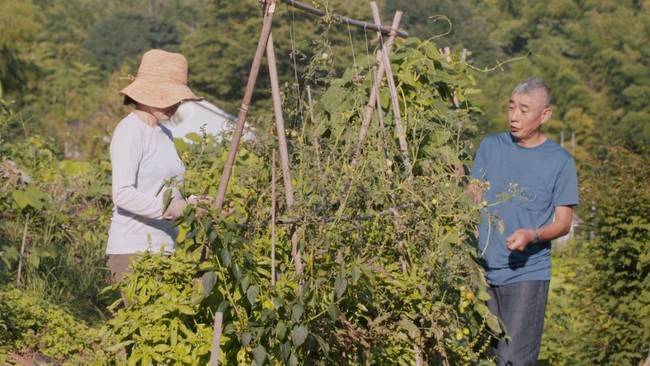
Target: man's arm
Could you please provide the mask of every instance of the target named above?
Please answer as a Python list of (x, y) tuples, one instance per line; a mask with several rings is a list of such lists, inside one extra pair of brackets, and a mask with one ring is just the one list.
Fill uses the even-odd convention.
[[(537, 229), (538, 235), (538, 241), (545, 241), (552, 240), (567, 234), (571, 228), (572, 214), (572, 206), (557, 206), (555, 209), (555, 218), (553, 222), (548, 225), (541, 228)], [(506, 242), (508, 249), (513, 250), (523, 251), (527, 245), (535, 239), (535, 229), (519, 229), (507, 238)]]

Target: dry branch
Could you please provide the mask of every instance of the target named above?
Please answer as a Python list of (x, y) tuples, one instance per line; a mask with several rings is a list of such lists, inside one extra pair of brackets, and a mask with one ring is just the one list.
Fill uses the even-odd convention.
[[(278, 0), (281, 2), (290, 5), (307, 12), (321, 17), (328, 16), (332, 19), (339, 22), (350, 25), (366, 29), (378, 31), (385, 34), (389, 34), (390, 28), (383, 26), (378, 26), (374, 24), (363, 21), (352, 19), (348, 17), (338, 15), (329, 13), (329, 14), (325, 11), (301, 3), (293, 0)], [(402, 38), (410, 37), (408, 33), (404, 31), (397, 31), (396, 35)]]

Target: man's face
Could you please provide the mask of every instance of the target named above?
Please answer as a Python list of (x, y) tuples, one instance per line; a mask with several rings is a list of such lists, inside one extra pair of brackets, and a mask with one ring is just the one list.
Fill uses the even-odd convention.
[(514, 94), (511, 96), (508, 110), (508, 117), (510, 133), (516, 141), (521, 142), (537, 137), (542, 124), (548, 121), (551, 115), (551, 109), (545, 106), (547, 97), (544, 89), (537, 89), (525, 94)]

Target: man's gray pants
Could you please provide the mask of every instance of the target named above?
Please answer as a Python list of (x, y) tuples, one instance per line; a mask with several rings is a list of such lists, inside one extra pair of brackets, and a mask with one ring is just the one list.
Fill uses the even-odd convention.
[(515, 366), (523, 366), (536, 365), (539, 353), (543, 329), (544, 319), (550, 281), (524, 281), (502, 286), (489, 286), (488, 292), (492, 298), (487, 302), (491, 313), (499, 317), (506, 329), (507, 338), (498, 340), (498, 344), (493, 347), (493, 351), (498, 359), (498, 365)]

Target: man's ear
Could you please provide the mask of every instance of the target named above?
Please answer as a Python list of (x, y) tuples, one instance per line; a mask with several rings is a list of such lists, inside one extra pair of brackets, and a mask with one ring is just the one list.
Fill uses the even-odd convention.
[(541, 123), (542, 125), (549, 121), (553, 113), (552, 109), (550, 107), (546, 107), (542, 112), (541, 119)]

